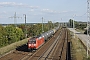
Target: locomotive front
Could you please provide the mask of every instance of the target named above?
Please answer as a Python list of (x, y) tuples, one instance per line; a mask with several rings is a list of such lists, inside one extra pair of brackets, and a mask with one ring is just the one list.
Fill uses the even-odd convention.
[(30, 51), (36, 48), (36, 38), (31, 38), (33, 39), (28, 40), (28, 50)]

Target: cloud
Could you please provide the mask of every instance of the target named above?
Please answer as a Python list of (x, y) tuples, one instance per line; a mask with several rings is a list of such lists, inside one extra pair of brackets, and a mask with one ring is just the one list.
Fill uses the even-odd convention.
[(43, 9), (40, 11), (45, 12), (55, 12), (53, 10), (47, 9)]
[(8, 12), (4, 11), (0, 11), (0, 14), (6, 14)]
[(62, 11), (62, 13), (67, 13), (69, 11)]
[(8, 12), (4, 11), (2, 13), (6, 14)]
[(50, 13), (59, 14), (72, 12), (73, 11), (59, 11), (47, 9), (42, 9), (41, 11), (45, 13)]
[(53, 10), (47, 9), (43, 9), (40, 11), (47, 13), (60, 13), (60, 12)]
[(30, 9), (29, 12), (33, 12), (34, 10), (35, 9)]
[(26, 4), (13, 2), (0, 2), (0, 7), (19, 7), (30, 8), (35, 9), (40, 7), (38, 6), (30, 6)]
[(59, 11), (47, 9), (42, 9), (41, 12), (48, 13), (60, 14), (65, 13), (63, 14), (73, 12), (75, 11), (66, 11), (62, 10), (64, 11)]

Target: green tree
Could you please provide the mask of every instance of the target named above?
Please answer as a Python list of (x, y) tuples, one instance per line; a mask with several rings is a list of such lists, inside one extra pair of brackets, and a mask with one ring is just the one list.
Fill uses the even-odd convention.
[(79, 23), (76, 21), (73, 23), (75, 24), (75, 28), (78, 28), (79, 27)]
[(22, 40), (24, 35), (23, 31), (22, 30), (22, 29), (17, 27), (16, 29), (16, 33), (17, 41)]
[(0, 47), (7, 45), (8, 40), (7, 39), (6, 32), (4, 27), (0, 25)]
[(10, 25), (5, 28), (7, 33), (8, 43), (10, 44), (16, 41), (16, 34), (15, 36), (16, 30), (15, 32), (16, 28), (14, 26)]
[(31, 29), (33, 36), (36, 36), (42, 33), (42, 24), (38, 23), (39, 24), (35, 24), (31, 26)]
[(21, 28), (24, 34), (22, 37), (24, 39), (26, 35), (26, 33), (27, 33), (29, 32), (25, 30), (28, 29), (28, 24), (25, 28), (25, 24), (22, 24), (17, 27)]
[(69, 21), (69, 25), (72, 29), (73, 25), (73, 20), (71, 18)]
[(49, 30), (53, 28), (53, 24), (52, 21), (48, 21), (48, 30)]
[(8, 25), (8, 27), (7, 25), (5, 29), (7, 33), (8, 44), (12, 44), (11, 43), (19, 41), (21, 38), (22, 40), (23, 34), (23, 33), (22, 29), (19, 28), (12, 25)]

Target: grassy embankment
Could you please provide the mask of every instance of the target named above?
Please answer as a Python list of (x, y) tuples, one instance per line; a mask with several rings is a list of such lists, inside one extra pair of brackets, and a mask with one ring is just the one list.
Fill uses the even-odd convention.
[[(76, 35), (74, 39), (72, 36), (71, 43), (71, 52), (72, 60), (86, 60), (86, 51), (84, 47), (81, 43), (78, 37)], [(72, 32), (72, 34), (73, 34), (73, 33)]]
[(78, 29), (74, 29), (77, 31), (83, 33), (86, 31), (84, 30)]
[(4, 54), (12, 50), (13, 50), (19, 46), (20, 46), (27, 43), (28, 39), (24, 39), (24, 40), (19, 41), (11, 44), (4, 47), (0, 48), (0, 57), (3, 53)]

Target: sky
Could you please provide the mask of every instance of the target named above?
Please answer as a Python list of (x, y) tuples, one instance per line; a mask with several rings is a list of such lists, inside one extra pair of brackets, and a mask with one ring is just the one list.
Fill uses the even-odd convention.
[[(24, 18), (26, 13), (26, 22), (29, 23), (41, 23), (42, 21), (42, 16), (43, 18), (43, 22), (47, 23), (48, 21), (57, 22), (67, 22), (70, 20), (68, 19), (73, 19), (77, 21), (83, 21), (83, 22), (87, 21), (87, 0), (0, 0), (0, 24), (6, 24), (21, 23), (25, 23), (25, 19)], [(16, 17), (17, 17), (14, 22), (14, 16), (16, 11)]]

